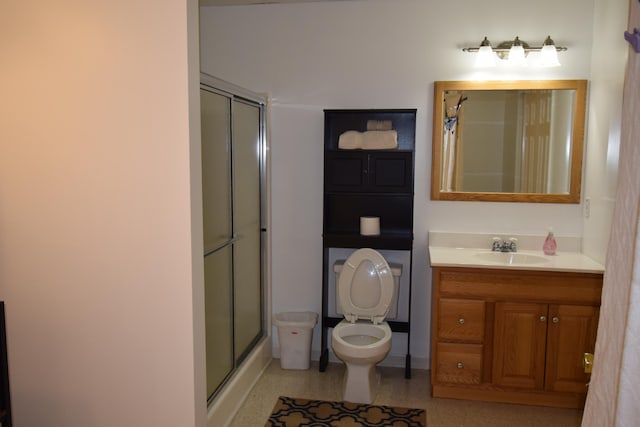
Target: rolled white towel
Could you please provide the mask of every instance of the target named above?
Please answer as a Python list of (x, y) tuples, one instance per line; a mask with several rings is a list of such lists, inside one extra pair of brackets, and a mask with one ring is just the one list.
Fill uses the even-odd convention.
[(391, 130), (393, 129), (393, 125), (391, 120), (368, 120), (367, 123), (367, 131), (376, 131)]

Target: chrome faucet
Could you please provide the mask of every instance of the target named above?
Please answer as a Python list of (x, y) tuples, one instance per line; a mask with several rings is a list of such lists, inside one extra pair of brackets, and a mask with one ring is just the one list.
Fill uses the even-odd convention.
[(508, 241), (504, 240), (499, 237), (494, 237), (492, 240), (492, 251), (501, 252), (517, 252), (517, 238), (511, 237)]

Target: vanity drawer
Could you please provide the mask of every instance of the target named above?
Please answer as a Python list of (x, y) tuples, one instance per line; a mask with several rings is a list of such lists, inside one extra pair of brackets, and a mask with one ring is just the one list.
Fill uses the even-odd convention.
[(440, 298), (438, 310), (438, 336), (440, 340), (455, 340), (481, 343), (484, 337), (485, 323), (485, 302), (481, 300)]
[(480, 384), (482, 376), (482, 360), (483, 346), (479, 344), (469, 344), (437, 343), (437, 368), (436, 381), (444, 383), (469, 384)]

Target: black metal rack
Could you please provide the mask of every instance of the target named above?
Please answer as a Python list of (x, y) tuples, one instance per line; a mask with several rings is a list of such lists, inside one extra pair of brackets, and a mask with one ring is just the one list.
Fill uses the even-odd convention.
[[(409, 269), (402, 274), (409, 274), (409, 295), (407, 321), (387, 321), (392, 331), (407, 334), (407, 351), (405, 361), (405, 378), (411, 378), (410, 331), (411, 271), (413, 242), (414, 166), (416, 109), (359, 109), (355, 110), (325, 110), (324, 147), (323, 269), (323, 280), (321, 328), (321, 353), (319, 369), (322, 373), (326, 370), (328, 362), (329, 329), (335, 327), (343, 318), (329, 316), (329, 301), (328, 280), (332, 270), (329, 264), (329, 251), (333, 248), (351, 248), (356, 249), (366, 247), (378, 250), (396, 250), (409, 252)], [(370, 120), (391, 122), (393, 130), (397, 131), (398, 149), (372, 150), (343, 150), (338, 148), (339, 135), (352, 130), (363, 132), (367, 130), (367, 124)], [(379, 236), (364, 236), (359, 233), (360, 216), (380, 216), (381, 232)]]

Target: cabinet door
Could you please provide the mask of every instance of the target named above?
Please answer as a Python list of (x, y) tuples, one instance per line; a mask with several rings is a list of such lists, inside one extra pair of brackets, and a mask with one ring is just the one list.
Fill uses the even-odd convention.
[(327, 151), (325, 154), (325, 191), (348, 192), (361, 192), (365, 190), (368, 185), (368, 159), (367, 154), (360, 151)]
[(499, 386), (512, 387), (526, 389), (542, 389), (544, 384), (546, 336), (548, 307), (546, 304), (526, 303), (497, 302), (495, 306), (494, 337), (493, 383)]
[(581, 393), (586, 393), (589, 374), (584, 373), (582, 364), (584, 352), (594, 353), (599, 308), (591, 306), (551, 305), (549, 309), (549, 326), (547, 347), (547, 369), (545, 381), (545, 388), (551, 391)]
[(412, 153), (402, 152), (381, 152), (369, 154), (368, 163), (368, 176), (369, 190), (377, 192), (411, 192), (413, 172), (412, 167)]
[(325, 168), (325, 190), (335, 192), (368, 192), (391, 193), (412, 193), (413, 175), (413, 158), (411, 152), (391, 152), (385, 151), (375, 152), (356, 150), (358, 151), (326, 151)]

